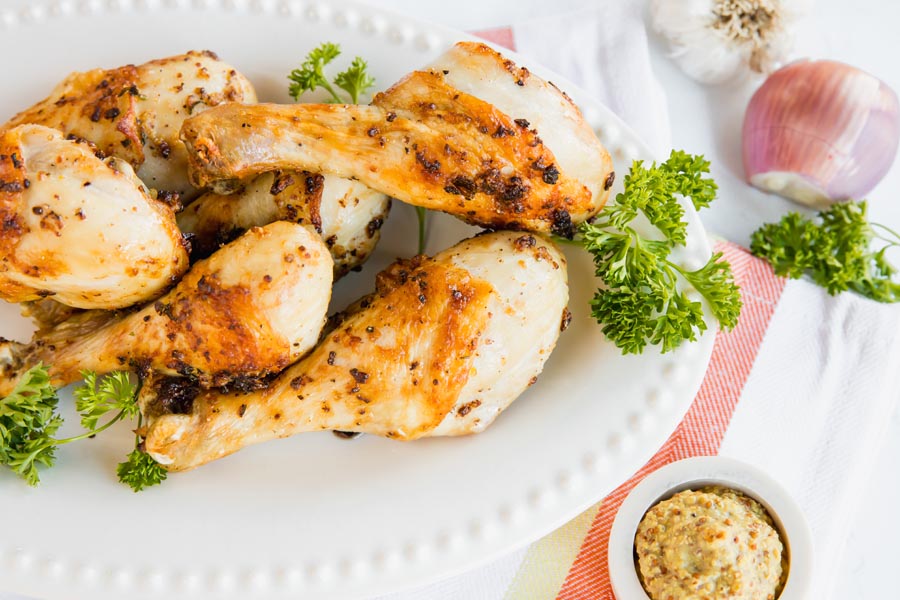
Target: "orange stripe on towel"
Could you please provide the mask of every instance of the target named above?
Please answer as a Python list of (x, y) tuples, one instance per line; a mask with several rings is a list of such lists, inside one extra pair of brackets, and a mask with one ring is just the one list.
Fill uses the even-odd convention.
[(614, 599), (607, 569), (607, 554), (610, 528), (619, 507), (630, 490), (648, 474), (666, 464), (689, 456), (712, 455), (717, 453), (785, 284), (785, 280), (774, 275), (768, 264), (754, 257), (738, 246), (721, 242), (717, 247), (731, 264), (743, 296), (743, 310), (737, 327), (732, 332), (718, 332), (710, 364), (697, 396), (682, 422), (656, 455), (628, 481), (603, 500), (599, 510), (558, 595), (558, 600)]

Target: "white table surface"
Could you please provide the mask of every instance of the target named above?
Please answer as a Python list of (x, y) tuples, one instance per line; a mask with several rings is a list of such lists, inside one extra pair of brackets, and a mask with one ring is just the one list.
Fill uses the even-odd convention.
[[(797, 209), (791, 203), (757, 192), (744, 183), (740, 158), (740, 126), (749, 91), (703, 87), (686, 78), (665, 55), (665, 48), (658, 39), (651, 39), (652, 66), (667, 92), (674, 147), (704, 154), (713, 162), (713, 171), (720, 188), (719, 199), (703, 218), (709, 231), (746, 246), (750, 233), (763, 222), (777, 220), (784, 211)], [(900, 413), (892, 417), (884, 447), (872, 469), (873, 477), (859, 495), (862, 499), (844, 554), (843, 570), (832, 598), (844, 600), (897, 598), (896, 586), (884, 574), (896, 572), (900, 549), (886, 540), (900, 540), (900, 519), (895, 507), (900, 506)], [(803, 24), (796, 49), (813, 58), (829, 58), (852, 64), (879, 77), (900, 93), (900, 35), (896, 29), (900, 19), (900, 3), (895, 0), (816, 0), (815, 9)], [(445, 2), (414, 0), (368, 0), (369, 2), (422, 19), (465, 30), (479, 29), (587, 7), (591, 4), (583, 0), (509, 0), (489, 2), (482, 0), (454, 0), (452, 11)], [(900, 159), (870, 196), (870, 218), (894, 228), (900, 227)]]
[[(682, 75), (666, 57), (662, 44), (654, 38), (651, 42), (653, 66), (668, 95), (673, 144), (693, 153), (704, 153), (713, 163), (715, 176), (720, 185), (720, 198), (703, 220), (712, 232), (746, 245), (750, 234), (761, 222), (776, 220), (782, 212), (796, 208), (791, 204), (755, 191), (743, 183), (739, 142), (740, 123), (748, 95), (747, 90), (724, 90), (701, 87)], [(867, 501), (860, 504), (855, 525), (847, 542), (843, 571), (833, 597), (848, 600), (896, 597), (896, 588), (886, 573), (894, 573), (900, 554), (895, 545), (883, 541), (900, 539), (900, 518), (896, 517), (900, 496), (900, 415), (894, 414), (888, 430), (888, 438), (872, 471), (874, 476), (859, 496)], [(895, 90), (900, 90), (900, 35), (896, 32), (900, 17), (900, 3), (895, 0), (817, 0), (815, 12), (807, 19), (797, 46), (810, 56), (837, 59), (865, 69), (887, 82)], [(451, 4), (430, 0), (369, 0), (369, 2), (430, 21), (465, 30), (500, 26), (546, 14), (576, 10), (590, 5), (585, 0), (509, 0), (490, 2), (483, 0), (456, 0)], [(870, 214), (872, 219), (900, 229), (900, 160), (870, 196)], [(15, 598), (0, 592), (0, 600)]]

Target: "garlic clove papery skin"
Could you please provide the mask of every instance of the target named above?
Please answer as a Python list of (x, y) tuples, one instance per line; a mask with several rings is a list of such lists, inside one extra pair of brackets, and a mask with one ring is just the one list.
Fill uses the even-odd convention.
[(650, 16), (653, 29), (668, 40), (671, 57), (687, 75), (699, 82), (709, 84), (720, 84), (734, 77), (740, 70), (745, 61), (742, 50), (729, 42), (723, 34), (712, 27), (713, 17), (711, 0), (652, 0), (650, 6)]
[(804, 60), (789, 65), (772, 74), (753, 96), (746, 111), (743, 127), (743, 162), (748, 181), (758, 188), (778, 194), (803, 204), (821, 208), (837, 201), (862, 198), (885, 176), (896, 156), (900, 134), (900, 103), (896, 94), (875, 76), (845, 64), (828, 60), (814, 61)]
[(650, 0), (648, 15), (651, 28), (667, 40), (671, 57), (687, 75), (701, 83), (713, 85), (736, 83), (760, 73), (769, 73), (786, 61), (793, 46), (797, 23), (812, 10), (813, 0)]

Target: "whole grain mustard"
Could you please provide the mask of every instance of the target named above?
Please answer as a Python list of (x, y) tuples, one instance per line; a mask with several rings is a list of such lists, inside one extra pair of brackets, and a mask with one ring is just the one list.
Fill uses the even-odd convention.
[(696, 491), (686, 490), (658, 503), (648, 510), (637, 530), (635, 545), (642, 584), (652, 600), (775, 600), (780, 593), (785, 573), (783, 544), (769, 515), (758, 502), (737, 491), (721, 487), (705, 487)]

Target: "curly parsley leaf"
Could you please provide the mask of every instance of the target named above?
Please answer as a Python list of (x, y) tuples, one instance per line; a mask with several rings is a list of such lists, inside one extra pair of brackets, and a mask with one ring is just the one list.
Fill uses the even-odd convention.
[(678, 183), (675, 176), (663, 165), (645, 168), (642, 161), (635, 161), (630, 171), (624, 178), (625, 190), (617, 195), (614, 203), (605, 207), (601, 217), (607, 218), (611, 226), (619, 230), (625, 230), (630, 222), (641, 213), (674, 244), (684, 245), (687, 225), (683, 220), (684, 211), (675, 197)]
[(340, 103), (341, 99), (333, 88), (324, 74), (324, 67), (335, 59), (340, 53), (339, 45), (327, 42), (324, 43), (310, 51), (299, 68), (293, 70), (288, 77), (291, 82), (289, 89), (290, 94), (296, 101), (304, 93), (321, 87), (327, 90), (332, 97), (332, 101)]
[[(102, 378), (92, 371), (83, 371), (84, 384), (75, 390), (76, 407), (81, 417), (81, 424), (87, 430), (76, 436), (61, 439), (54, 437), (63, 423), (62, 417), (57, 412), (58, 402), (57, 389), (52, 385), (48, 367), (38, 364), (24, 373), (12, 393), (0, 400), (0, 465), (5, 465), (33, 486), (40, 482), (38, 467), (52, 467), (55, 461), (55, 451), (58, 446), (95, 436), (121, 420), (140, 416), (137, 400), (138, 386), (132, 384), (127, 372), (114, 372)], [(137, 450), (138, 437), (135, 450), (117, 470), (122, 481), (127, 483), (136, 491), (165, 480), (165, 471), (151, 457)], [(100, 419), (111, 413), (115, 414), (103, 424), (99, 424)]]
[(696, 210), (707, 207), (716, 197), (717, 185), (711, 177), (705, 177), (709, 172), (710, 162), (700, 155), (690, 155), (683, 151), (673, 151), (662, 166), (669, 173), (676, 174), (675, 183), (678, 192), (685, 197), (690, 197), (692, 203)]
[(167, 471), (155, 460), (149, 455), (136, 447), (128, 456), (125, 462), (120, 463), (117, 467), (117, 474), (119, 481), (131, 487), (134, 492), (138, 492), (148, 487), (159, 484), (167, 478)]
[[(880, 302), (891, 303), (900, 301), (900, 286), (893, 278), (897, 271), (885, 256), (887, 250), (900, 245), (900, 235), (883, 225), (868, 222), (866, 201), (837, 203), (825, 210), (819, 211), (816, 218), (811, 219), (794, 212), (787, 214), (779, 222), (762, 225), (751, 237), (751, 253), (769, 261), (777, 275), (796, 279), (808, 272), (814, 282), (823, 287), (832, 295), (849, 290)], [(887, 244), (876, 250), (871, 249), (875, 239)]]
[(122, 418), (132, 418), (138, 414), (138, 408), (136, 400), (136, 388), (131, 382), (127, 372), (120, 371), (114, 372), (101, 379), (98, 385), (96, 372), (82, 371), (84, 384), (73, 392), (76, 402), (76, 409), (81, 415), (81, 425), (88, 430), (96, 430), (99, 419), (112, 411), (120, 413)]
[(723, 260), (722, 252), (718, 252), (713, 255), (703, 267), (695, 271), (687, 271), (679, 270), (679, 272), (707, 301), (711, 311), (723, 328), (728, 330), (732, 329), (737, 325), (742, 306), (740, 298), (740, 290), (734, 281), (729, 262)]
[(334, 79), (334, 84), (349, 94), (353, 104), (358, 104), (360, 96), (364, 94), (375, 85), (375, 80), (367, 72), (368, 63), (360, 57), (355, 57), (350, 66), (344, 71), (337, 74)]
[(820, 232), (815, 224), (798, 213), (793, 212), (785, 215), (778, 224), (765, 224), (752, 234), (750, 248), (752, 253), (769, 261), (777, 275), (793, 278), (800, 278), (806, 271), (814, 268), (816, 262), (815, 245)]
[[(103, 430), (119, 420), (137, 417), (139, 431), (142, 419), (137, 401), (140, 387), (132, 384), (128, 373), (119, 371), (109, 374), (98, 382), (96, 373), (85, 371), (81, 373), (84, 379), (84, 385), (75, 390), (76, 407), (81, 415), (81, 424), (93, 434)], [(168, 474), (163, 467), (147, 454), (140, 450), (141, 435), (136, 432), (134, 449), (127, 457), (126, 461), (118, 465), (116, 471), (120, 482), (124, 483), (137, 492), (162, 482)], [(110, 412), (116, 412), (115, 416), (102, 427), (97, 427), (98, 420)]]
[(703, 309), (699, 302), (691, 301), (684, 292), (674, 292), (665, 306), (658, 308), (659, 314), (654, 320), (654, 329), (649, 341), (655, 345), (660, 345), (663, 353), (673, 350), (679, 346), (684, 341), (696, 341), (698, 333), (702, 333), (708, 328), (703, 317)]
[(299, 68), (293, 70), (288, 77), (290, 82), (289, 91), (294, 100), (298, 100), (303, 93), (312, 91), (320, 87), (326, 90), (330, 96), (329, 102), (338, 103), (344, 103), (345, 99), (340, 96), (334, 86), (346, 92), (350, 97), (351, 103), (358, 104), (360, 96), (374, 86), (375, 80), (367, 72), (367, 63), (361, 57), (356, 57), (347, 69), (337, 74), (331, 82), (325, 73), (325, 67), (341, 54), (339, 45), (328, 42), (324, 42), (309, 52), (305, 59)]
[(48, 369), (39, 363), (25, 372), (11, 394), (0, 400), (0, 463), (7, 466), (33, 486), (39, 483), (38, 466), (51, 467), (55, 460), (55, 442), (53, 438), (63, 421), (57, 413), (58, 399), (55, 387), (51, 383)]
[[(604, 334), (626, 354), (642, 352), (648, 344), (660, 346), (663, 353), (673, 350), (685, 341), (695, 341), (698, 335), (707, 329), (702, 306), (678, 287), (679, 280), (685, 280), (708, 302), (711, 312), (724, 330), (736, 327), (742, 305), (740, 291), (734, 280), (730, 266), (718, 252), (700, 269), (689, 271), (668, 259), (672, 249), (685, 243), (687, 230), (683, 209), (675, 195), (690, 195), (696, 209), (706, 206), (715, 198), (716, 184), (709, 176), (709, 161), (674, 150), (666, 162), (648, 167), (636, 160), (624, 181), (624, 190), (594, 220), (579, 227), (579, 243), (593, 255), (596, 273), (603, 283), (591, 302), (592, 316), (602, 324)], [(649, 239), (640, 235), (630, 224), (641, 214), (663, 234), (664, 240)]]
[(625, 286), (606, 290), (598, 290), (591, 302), (592, 314), (601, 324), (604, 335), (611, 340), (625, 353), (640, 353), (646, 345), (647, 341), (653, 334), (655, 327), (653, 316), (657, 306), (655, 299), (638, 291)]

